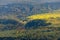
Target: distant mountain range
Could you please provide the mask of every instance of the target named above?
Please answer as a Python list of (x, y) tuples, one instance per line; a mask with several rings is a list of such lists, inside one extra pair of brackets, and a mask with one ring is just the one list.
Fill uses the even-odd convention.
[(52, 12), (52, 11), (60, 9), (60, 2), (52, 2), (54, 3), (49, 3), (37, 4), (33, 4), (27, 3), (29, 4), (19, 3), (13, 3), (5, 5), (0, 5), (0, 16), (9, 15), (17, 15), (17, 18), (25, 18), (27, 16), (32, 15), (38, 13), (43, 13)]
[[(24, 24), (25, 21), (27, 24), (28, 19), (27, 16), (34, 15), (35, 14), (39, 14), (44, 13), (53, 12), (55, 10), (60, 10), (60, 2), (52, 2), (54, 3), (50, 3), (36, 4), (31, 4), (33, 3), (29, 4), (31, 3), (26, 4), (22, 3), (13, 3), (5, 5), (0, 5), (0, 30), (12, 30), (10, 29), (14, 30), (12, 29), (17, 29), (24, 26), (25, 22)], [(43, 15), (44, 15), (45, 14), (43, 14)], [(34, 23), (33, 22), (33, 24), (34, 24)], [(30, 25), (30, 24), (29, 23), (29, 25)]]

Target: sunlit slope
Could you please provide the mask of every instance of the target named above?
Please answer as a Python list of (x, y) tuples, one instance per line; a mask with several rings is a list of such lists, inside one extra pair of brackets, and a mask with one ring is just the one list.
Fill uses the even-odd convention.
[(38, 19), (44, 19), (55, 18), (60, 17), (60, 13), (47, 13), (43, 14), (37, 14), (26, 17), (31, 20)]
[(27, 16), (28, 20), (32, 20), (39, 19), (47, 20), (47, 22), (50, 22), (55, 25), (60, 25), (60, 12), (55, 12), (51, 13), (39, 14), (32, 15), (28, 17)]

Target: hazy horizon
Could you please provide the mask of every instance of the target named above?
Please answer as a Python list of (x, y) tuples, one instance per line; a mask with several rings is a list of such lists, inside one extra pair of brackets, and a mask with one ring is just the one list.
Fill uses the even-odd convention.
[(60, 2), (60, 0), (0, 0), (0, 5), (5, 5), (9, 3), (27, 3), (31, 2), (32, 3), (36, 3), (40, 4), (41, 3), (52, 2)]

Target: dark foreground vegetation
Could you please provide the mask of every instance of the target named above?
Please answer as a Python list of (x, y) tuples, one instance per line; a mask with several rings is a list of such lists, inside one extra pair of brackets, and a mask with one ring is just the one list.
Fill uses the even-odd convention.
[(15, 30), (3, 31), (4, 32), (0, 31), (0, 40), (60, 40), (60, 27), (42, 27), (44, 28), (31, 29), (26, 30), (26, 29), (19, 30)]
[[(16, 37), (18, 38), (14, 37), (0, 37), (0, 40), (55, 40), (53, 39), (49, 39), (45, 37), (44, 38), (36, 39), (37, 38), (33, 39), (28, 38), (24, 38)], [(56, 39), (59, 40), (60, 40), (60, 38)]]
[[(0, 40), (60, 40), (60, 24), (52, 25), (52, 23), (47, 23), (47, 21), (45, 20), (40, 20), (42, 19), (38, 20), (40, 19), (30, 21), (28, 22), (24, 25), (23, 24), (19, 22), (14, 20), (11, 20), (7, 19), (9, 20), (4, 19), (3, 21), (1, 18), (0, 23)], [(23, 28), (20, 28), (21, 27)]]

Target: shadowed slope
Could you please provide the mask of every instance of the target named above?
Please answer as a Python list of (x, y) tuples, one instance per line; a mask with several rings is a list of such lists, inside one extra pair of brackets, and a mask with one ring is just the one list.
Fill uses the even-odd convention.
[(9, 19), (0, 19), (0, 30), (11, 30), (16, 29), (23, 26), (23, 24), (15, 20)]
[(47, 23), (46, 20), (36, 19), (38, 20), (33, 20), (28, 22), (25, 26), (25, 28), (36, 28), (46, 26), (51, 25), (51, 23)]

